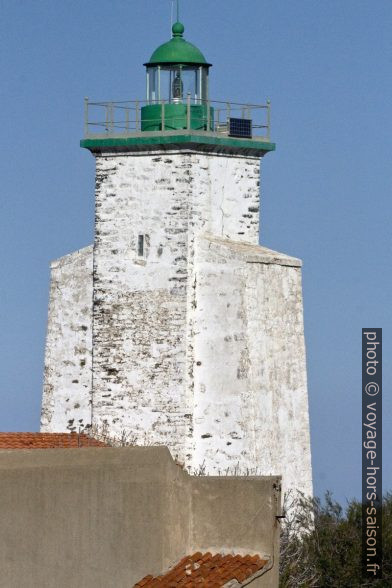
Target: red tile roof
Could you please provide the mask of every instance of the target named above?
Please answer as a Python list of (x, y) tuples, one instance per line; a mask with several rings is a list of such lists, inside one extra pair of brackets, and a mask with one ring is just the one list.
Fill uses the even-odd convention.
[(85, 434), (68, 433), (0, 433), (0, 449), (42, 449), (92, 447), (108, 447), (105, 443), (96, 440)]
[(192, 556), (188, 556), (184, 558), (173, 568), (165, 574), (158, 577), (147, 576), (134, 586), (134, 588), (167, 588), (204, 586), (206, 588), (219, 588), (233, 580), (237, 580), (240, 584), (264, 568), (268, 562), (258, 556), (222, 555), (218, 554), (214, 556), (210, 553), (203, 554), (197, 553)]

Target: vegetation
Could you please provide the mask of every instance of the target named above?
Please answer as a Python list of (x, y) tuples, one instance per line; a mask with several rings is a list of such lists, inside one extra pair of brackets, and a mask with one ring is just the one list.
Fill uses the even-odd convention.
[(387, 494), (384, 499), (383, 508), (383, 579), (366, 581), (361, 580), (361, 555), (362, 543), (361, 534), (362, 504), (354, 500), (348, 503), (346, 510), (327, 493), (323, 502), (319, 499), (308, 500), (302, 496), (296, 497), (288, 496), (285, 501), (286, 518), (282, 526), (280, 574), (280, 588), (357, 588), (361, 587), (392, 588), (392, 493)]

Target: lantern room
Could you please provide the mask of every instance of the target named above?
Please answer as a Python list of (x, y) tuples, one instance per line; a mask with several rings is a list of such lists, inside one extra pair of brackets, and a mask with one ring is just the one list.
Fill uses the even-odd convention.
[(142, 110), (142, 131), (173, 130), (183, 129), (208, 130), (213, 122), (213, 113), (209, 105), (209, 70), (211, 66), (198, 48), (184, 39), (184, 25), (177, 21), (172, 28), (173, 39), (157, 48), (149, 62), (145, 64), (147, 71), (147, 104)]

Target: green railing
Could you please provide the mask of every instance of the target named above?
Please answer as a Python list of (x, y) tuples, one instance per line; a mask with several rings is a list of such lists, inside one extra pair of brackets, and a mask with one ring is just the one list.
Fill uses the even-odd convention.
[(85, 101), (85, 138), (116, 137), (129, 137), (141, 135), (147, 132), (156, 134), (157, 132), (169, 134), (183, 132), (195, 131), (219, 136), (230, 135), (230, 120), (235, 119), (242, 119), (248, 121), (248, 126), (251, 130), (249, 139), (270, 141), (271, 131), (271, 106), (269, 101), (263, 105), (245, 104), (222, 101), (210, 101), (192, 100), (190, 95), (183, 101), (173, 102), (163, 101), (155, 102), (149, 101), (91, 102), (87, 97)]

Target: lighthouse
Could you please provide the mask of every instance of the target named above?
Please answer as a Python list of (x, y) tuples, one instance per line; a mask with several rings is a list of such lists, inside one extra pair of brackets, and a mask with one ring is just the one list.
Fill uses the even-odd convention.
[(114, 437), (125, 437), (136, 445), (165, 445), (188, 471), (213, 475), (229, 473), (283, 476), (284, 486), (312, 495), (312, 482), (301, 276), (301, 260), (260, 246), (260, 176), (263, 157), (276, 149), (270, 137), (270, 104), (240, 104), (234, 100), (214, 101), (213, 69), (200, 50), (185, 39), (185, 26), (178, 21), (172, 27), (172, 38), (154, 51), (146, 66), (146, 94), (144, 99), (106, 102), (85, 101), (85, 135), (80, 145), (91, 152), (96, 161), (94, 245), (52, 262), (41, 430), (45, 432), (104, 430)]

